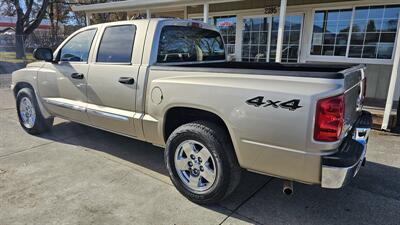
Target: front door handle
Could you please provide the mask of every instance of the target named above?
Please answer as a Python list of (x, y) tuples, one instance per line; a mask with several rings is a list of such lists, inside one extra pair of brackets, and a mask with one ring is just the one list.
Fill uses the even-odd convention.
[(71, 76), (71, 78), (76, 79), (83, 79), (84, 77), (85, 76), (81, 73), (72, 73)]
[(119, 83), (126, 84), (134, 84), (134, 78), (130, 77), (120, 77), (119, 79)]

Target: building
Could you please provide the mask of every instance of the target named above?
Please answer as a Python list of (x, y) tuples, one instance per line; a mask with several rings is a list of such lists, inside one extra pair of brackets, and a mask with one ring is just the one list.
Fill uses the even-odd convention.
[(385, 106), (385, 115), (382, 128), (387, 128), (393, 101), (399, 99), (400, 91), (399, 65), (400, 57), (400, 37), (399, 30), (400, 0), (231, 0), (128, 0), (124, 1), (77, 6), (73, 7), (73, 11), (82, 11), (86, 13), (88, 22), (94, 13), (126, 12), (126, 19), (141, 17), (172, 17), (199, 20), (213, 24), (219, 28), (224, 38), (227, 50), (231, 58), (244, 61), (322, 63), (362, 63), (367, 65), (366, 75), (368, 80), (367, 99), (370, 104)]
[[(13, 31), (15, 28), (15, 26), (17, 19), (16, 17), (6, 16), (0, 16), (0, 32), (3, 31), (13, 32)], [(46, 19), (43, 19), (40, 24), (36, 31), (41, 32), (46, 32), (50, 31), (51, 27), (51, 25), (50, 20)], [(62, 25), (58, 26), (62, 29)]]

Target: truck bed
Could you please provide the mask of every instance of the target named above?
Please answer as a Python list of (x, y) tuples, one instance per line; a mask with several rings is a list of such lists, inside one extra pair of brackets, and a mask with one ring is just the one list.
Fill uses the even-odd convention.
[(161, 66), (163, 70), (192, 71), (217, 72), (237, 74), (237, 73), (244, 74), (270, 75), (281, 76), (287, 76), (304, 77), (334, 79), (343, 79), (345, 75), (353, 71), (358, 70), (364, 65), (344, 64), (339, 65), (298, 63), (292, 64), (269, 63), (251, 62), (225, 62), (188, 63), (161, 64), (157, 64), (155, 70), (159, 66)]

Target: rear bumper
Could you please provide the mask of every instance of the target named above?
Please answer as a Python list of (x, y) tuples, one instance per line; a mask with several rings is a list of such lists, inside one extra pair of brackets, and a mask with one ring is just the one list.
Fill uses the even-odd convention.
[(372, 117), (369, 112), (363, 111), (361, 116), (355, 124), (354, 127), (344, 142), (340, 146), (337, 152), (331, 155), (322, 157), (322, 166), (321, 187), (335, 189), (340, 188), (349, 183), (356, 175), (361, 167), (365, 162), (365, 158), (369, 134), (372, 122)]

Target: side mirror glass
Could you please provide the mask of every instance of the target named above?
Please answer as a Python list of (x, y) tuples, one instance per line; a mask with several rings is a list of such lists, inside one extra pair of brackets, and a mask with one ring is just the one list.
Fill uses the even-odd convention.
[(43, 60), (47, 62), (53, 62), (53, 51), (51, 49), (47, 48), (38, 48), (33, 51), (33, 57), (38, 60)]

